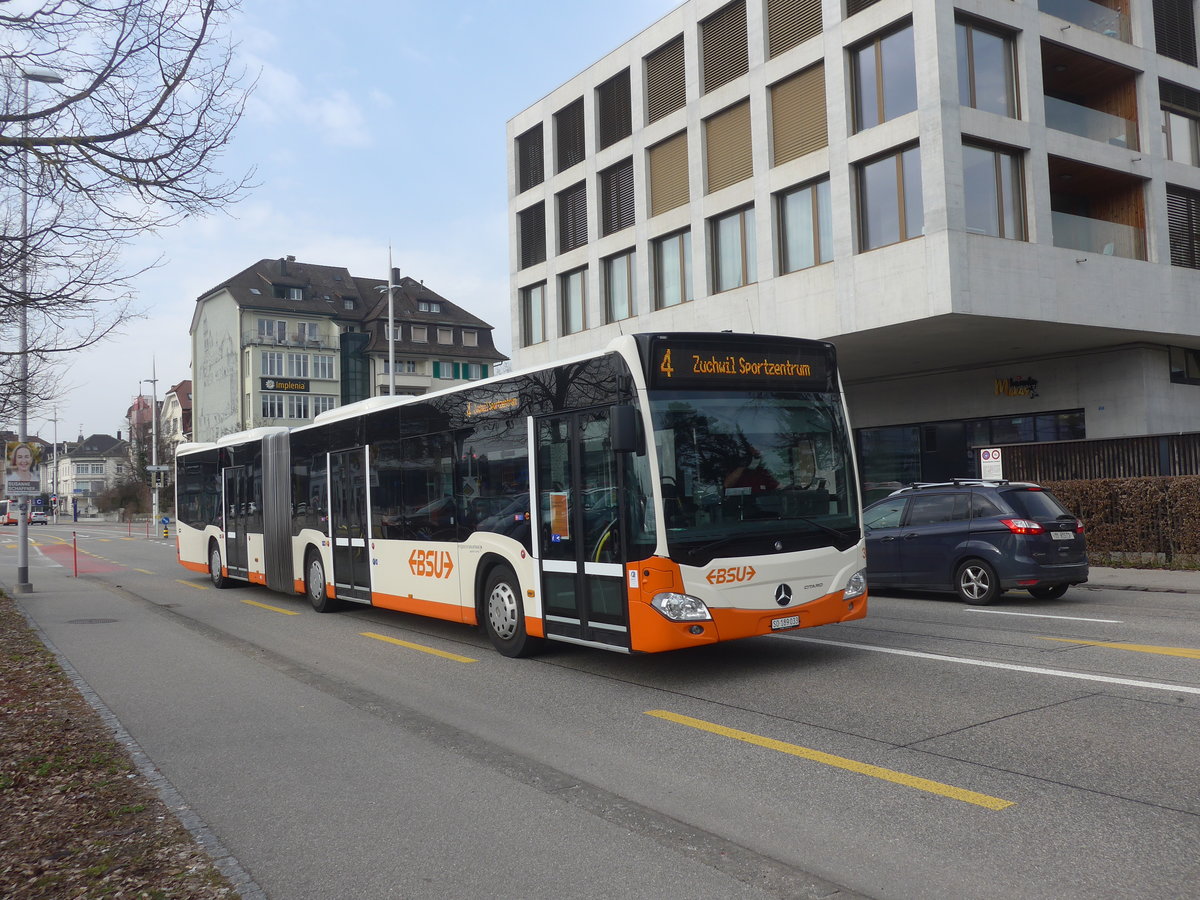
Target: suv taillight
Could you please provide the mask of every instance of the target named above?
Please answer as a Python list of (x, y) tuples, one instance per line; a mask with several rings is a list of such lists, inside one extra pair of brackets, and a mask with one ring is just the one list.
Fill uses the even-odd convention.
[(1039, 523), (1027, 519), (1015, 518), (1013, 519), (1001, 519), (1001, 523), (1005, 525), (1012, 533), (1017, 534), (1035, 535), (1044, 533), (1045, 529)]
[(1080, 534), (1084, 534), (1085, 528), (1084, 524), (1081, 519), (1076, 519), (1076, 525), (1075, 529), (1076, 533)]

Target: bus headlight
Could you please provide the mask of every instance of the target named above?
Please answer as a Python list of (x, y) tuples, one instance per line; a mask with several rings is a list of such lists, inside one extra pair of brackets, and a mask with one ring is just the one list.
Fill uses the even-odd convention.
[(665, 592), (654, 595), (651, 605), (669, 620), (676, 621), (689, 621), (712, 620), (711, 615), (703, 601), (690, 595), (673, 592)]
[(861, 596), (866, 592), (867, 584), (864, 569), (856, 572), (850, 577), (844, 590), (843, 598), (848, 600)]

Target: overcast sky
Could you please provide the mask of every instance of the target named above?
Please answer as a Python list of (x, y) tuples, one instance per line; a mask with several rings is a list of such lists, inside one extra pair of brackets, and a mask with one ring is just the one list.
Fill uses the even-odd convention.
[[(454, 0), (369, 0), (335, 5), (314, 0), (247, 0), (234, 25), (241, 59), (259, 81), (234, 144), (224, 156), (222, 168), (233, 175), (254, 166), (259, 186), (229, 213), (185, 223), (143, 240), (126, 259), (135, 268), (161, 255), (165, 263), (136, 282), (143, 317), (103, 344), (77, 353), (66, 373), (57, 410), (59, 440), (126, 429), (124, 416), (143, 380), (158, 374), (157, 396), (190, 375), (189, 326), (197, 296), (260, 259), (292, 255), (305, 262), (346, 267), (357, 276), (386, 278), (388, 245), (402, 274), (424, 281), (430, 288), (494, 325), (497, 348), (511, 355), (507, 244), (506, 121), (679, 5), (680, 0)], [(53, 409), (31, 409), (30, 433), (54, 439)]]

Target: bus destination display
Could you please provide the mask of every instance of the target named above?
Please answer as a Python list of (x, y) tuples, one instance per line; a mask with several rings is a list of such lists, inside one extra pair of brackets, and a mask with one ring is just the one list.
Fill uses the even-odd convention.
[(750, 345), (739, 347), (725, 343), (718, 347), (701, 342), (659, 340), (654, 342), (650, 362), (649, 380), (651, 387), (662, 389), (689, 388), (756, 390), (794, 390), (825, 391), (835, 389), (830, 383), (829, 347), (815, 343), (812, 347)]

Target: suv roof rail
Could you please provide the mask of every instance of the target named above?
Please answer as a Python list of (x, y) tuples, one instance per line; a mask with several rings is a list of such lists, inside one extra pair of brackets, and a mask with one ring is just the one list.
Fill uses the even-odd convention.
[(899, 490), (918, 490), (932, 488), (963, 486), (992, 486), (1007, 485), (1011, 483), (1006, 479), (987, 479), (954, 477), (951, 481), (931, 482), (914, 482)]

